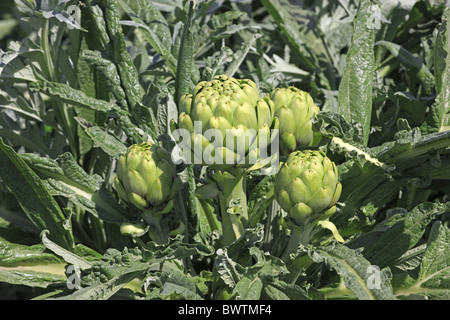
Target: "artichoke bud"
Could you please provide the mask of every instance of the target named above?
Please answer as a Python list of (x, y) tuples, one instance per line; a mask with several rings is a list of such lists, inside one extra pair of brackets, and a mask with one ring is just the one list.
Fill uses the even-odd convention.
[[(199, 83), (192, 92), (190, 97), (186, 95), (182, 97), (179, 104), (183, 111), (179, 116), (179, 126), (193, 133), (203, 136), (203, 140), (196, 136), (194, 140), (195, 144), (190, 146), (197, 164), (216, 164), (233, 166), (238, 164), (243, 159), (249, 159), (249, 152), (254, 152), (259, 146), (252, 147), (259, 142), (258, 135), (259, 129), (270, 130), (274, 123), (274, 105), (268, 96), (262, 99), (255, 83), (247, 79), (242, 80), (222, 75), (214, 77), (211, 81)], [(222, 134), (221, 145), (212, 133), (208, 129), (218, 130)], [(201, 132), (195, 131), (197, 121), (201, 121)], [(210, 152), (211, 142), (215, 149)], [(208, 152), (201, 154), (207, 146)], [(227, 159), (235, 159), (230, 163)], [(264, 143), (269, 139), (265, 138)], [(263, 146), (267, 148), (267, 143)], [(248, 163), (249, 167), (253, 163)], [(197, 148), (201, 145), (202, 149)], [(271, 134), (265, 136), (271, 137)]]
[(270, 97), (274, 104), (275, 116), (280, 120), (281, 136), (280, 147), (282, 155), (287, 155), (302, 146), (310, 146), (313, 140), (312, 122), (311, 118), (318, 114), (319, 108), (315, 105), (313, 100), (308, 93), (293, 87), (288, 88), (278, 88), (271, 92)]
[(297, 151), (290, 154), (287, 160), (280, 168), (275, 178), (275, 197), (281, 208), (288, 213), (288, 218), (297, 225), (302, 225), (311, 223), (315, 223), (320, 220), (327, 219), (334, 213), (336, 209), (335, 205), (341, 193), (342, 187), (338, 180), (338, 175), (336, 165), (321, 151)]
[(175, 193), (173, 188), (177, 186), (176, 175), (176, 167), (173, 163), (169, 152), (163, 148), (153, 143), (148, 142), (141, 144), (137, 144), (130, 146), (125, 154), (121, 155), (117, 163), (116, 176), (114, 180), (114, 185), (119, 197), (126, 203), (130, 204), (142, 210), (147, 210), (164, 204), (175, 196), (178, 189)]

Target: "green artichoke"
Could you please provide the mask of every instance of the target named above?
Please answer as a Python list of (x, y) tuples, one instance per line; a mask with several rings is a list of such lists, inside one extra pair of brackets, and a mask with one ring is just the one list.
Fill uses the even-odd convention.
[[(278, 128), (278, 123), (274, 115), (274, 103), (267, 97), (261, 98), (255, 82), (245, 79), (237, 79), (223, 75), (214, 77), (212, 81), (202, 81), (194, 88), (193, 92), (182, 96), (179, 105), (179, 127), (188, 131), (191, 135), (191, 156), (194, 156), (194, 163), (198, 164), (219, 165), (253, 165), (259, 160), (261, 146), (266, 147), (270, 144), (272, 130)], [(209, 134), (215, 135), (212, 138)]]
[(163, 148), (155, 144), (147, 142), (142, 144), (137, 144), (130, 146), (126, 153), (120, 157), (117, 166), (114, 184), (120, 198), (126, 202), (142, 210), (150, 210), (156, 208), (163, 208), (171, 204), (178, 190), (178, 184), (176, 178), (176, 167), (171, 158), (171, 154)]
[(282, 165), (276, 176), (274, 190), (276, 199), (282, 209), (287, 212), (287, 217), (289, 222), (296, 226), (300, 226), (310, 224), (314, 224), (321, 220), (326, 220), (334, 213), (336, 208), (335, 204), (340, 196), (342, 190), (342, 186), (338, 180), (338, 174), (336, 165), (321, 151), (314, 151), (309, 150), (293, 152), (289, 155), (286, 162)]
[(300, 146), (307, 146), (311, 145), (313, 138), (312, 123), (311, 119), (319, 110), (309, 93), (298, 89), (294, 87), (277, 88), (272, 91), (270, 98), (273, 102), (275, 107), (275, 117), (277, 117), (280, 124), (280, 153), (283, 155), (288, 155)]

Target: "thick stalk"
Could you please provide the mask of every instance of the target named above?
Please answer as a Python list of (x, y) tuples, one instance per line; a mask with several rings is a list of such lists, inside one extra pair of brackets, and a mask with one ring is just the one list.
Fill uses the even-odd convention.
[(283, 260), (288, 263), (290, 254), (294, 253), (297, 249), (299, 245), (300, 244), (304, 245), (308, 245), (311, 239), (312, 235), (312, 230), (315, 226), (312, 224), (307, 224), (303, 226), (297, 226), (293, 227), (291, 233), (289, 242), (283, 257)]
[(289, 273), (287, 277), (286, 282), (290, 284), (295, 284), (300, 275), (312, 264), (313, 264), (313, 261), (306, 252), (296, 257), (288, 267)]
[(168, 243), (168, 236), (163, 230), (161, 224), (162, 214), (158, 212), (154, 212), (150, 210), (145, 210), (144, 213), (144, 219), (149, 226), (149, 230), (148, 233), (150, 237), (155, 243), (160, 244), (164, 244)]
[(265, 224), (263, 244), (263, 248), (267, 251), (271, 251), (270, 249), (272, 246), (274, 240), (276, 241), (278, 237), (279, 236), (277, 227), (278, 227), (276, 219), (277, 218), (277, 214), (280, 210), (280, 206), (276, 200), (272, 200), (271, 204), (271, 208), (272, 209), (268, 210), (266, 221)]
[(312, 237), (313, 233), (314, 224), (310, 223), (300, 227), (298, 226), (292, 228), (290, 240), (283, 257), (283, 259), (288, 266), (289, 274), (287, 281), (288, 283), (293, 284), (297, 281), (298, 278), (305, 269), (313, 262), (310, 257), (306, 254), (301, 254), (294, 259), (290, 264), (290, 254), (295, 252), (300, 244), (305, 246), (308, 245)]
[(224, 172), (217, 172), (214, 176), (220, 190), (219, 197), (219, 202), (222, 220), (223, 244), (225, 247), (241, 237), (247, 224), (248, 219), (246, 191), (245, 184), (246, 173), (245, 169), (234, 168)]

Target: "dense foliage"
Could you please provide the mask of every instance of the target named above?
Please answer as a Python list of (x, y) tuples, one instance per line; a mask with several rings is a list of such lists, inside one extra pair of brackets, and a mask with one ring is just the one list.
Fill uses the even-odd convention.
[[(13, 0), (0, 3), (0, 259), (0, 299), (270, 299), (283, 300), (354, 299), (450, 299), (450, 8), (446, 0), (316, 0), (208, 1), (148, 0)], [(186, 99), (198, 84), (216, 77), (241, 79), (238, 84), (254, 84), (261, 97), (274, 97), (283, 88), (303, 92), (314, 115), (310, 124), (305, 118), (278, 114), (289, 152), (278, 159), (282, 166), (291, 151), (309, 155), (289, 166), (287, 173), (262, 174), (261, 166), (220, 168), (203, 164), (169, 164), (168, 154), (175, 148), (174, 130), (180, 126), (180, 114), (188, 109)], [(312, 181), (303, 180), (307, 192), (325, 185), (329, 190), (325, 196), (305, 199), (292, 180), (311, 167), (320, 172)], [(306, 123), (307, 143), (301, 144), (302, 135), (286, 129)], [(156, 178), (146, 179), (143, 162), (163, 173)], [(136, 147), (151, 140), (154, 146)], [(292, 103), (293, 113), (301, 107)], [(239, 190), (229, 186), (235, 180)], [(148, 210), (148, 202), (157, 209)]]

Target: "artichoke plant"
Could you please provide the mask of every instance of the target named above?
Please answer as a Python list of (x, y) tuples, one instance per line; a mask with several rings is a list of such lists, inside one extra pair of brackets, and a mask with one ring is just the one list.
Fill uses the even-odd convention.
[(310, 94), (306, 92), (291, 86), (287, 88), (277, 88), (272, 91), (270, 97), (274, 104), (275, 108), (275, 114), (280, 124), (280, 153), (286, 156), (301, 146), (310, 146), (313, 140), (312, 117), (318, 113), (319, 109), (315, 104)]
[(195, 164), (207, 165), (215, 171), (211, 178), (217, 187), (222, 218), (223, 242), (226, 246), (240, 237), (244, 230), (248, 220), (245, 181), (246, 172), (265, 166), (270, 158), (268, 147), (277, 135), (278, 131), (278, 122), (274, 114), (274, 105), (268, 96), (261, 98), (256, 85), (253, 81), (246, 79), (238, 79), (221, 75), (215, 77), (210, 81), (203, 81), (197, 84), (191, 93), (184, 94), (179, 101), (179, 117), (178, 126), (189, 133), (189, 155)]
[[(340, 196), (342, 187), (338, 179), (338, 173), (336, 165), (321, 151), (311, 150), (304, 151), (296, 151), (290, 154), (285, 162), (281, 167), (278, 172), (275, 179), (274, 191), (275, 197), (280, 206), (287, 214), (285, 219), (287, 223), (292, 229), (292, 236), (291, 238), (292, 246), (296, 246), (299, 242), (305, 244), (309, 242), (314, 227), (319, 224), (323, 227), (330, 229), (338, 240), (343, 241), (334, 226), (328, 219), (333, 215), (336, 210), (336, 203)], [(291, 247), (288, 251), (295, 249)]]
[(173, 207), (175, 197), (178, 191), (178, 185), (176, 173), (176, 166), (172, 161), (170, 153), (164, 148), (150, 142), (139, 144), (135, 144), (129, 147), (126, 153), (120, 156), (117, 165), (114, 183), (115, 188), (120, 198), (128, 204), (142, 210), (144, 219), (149, 226), (149, 234), (156, 242), (165, 242), (164, 232), (161, 228), (161, 223), (162, 215), (171, 211)]

